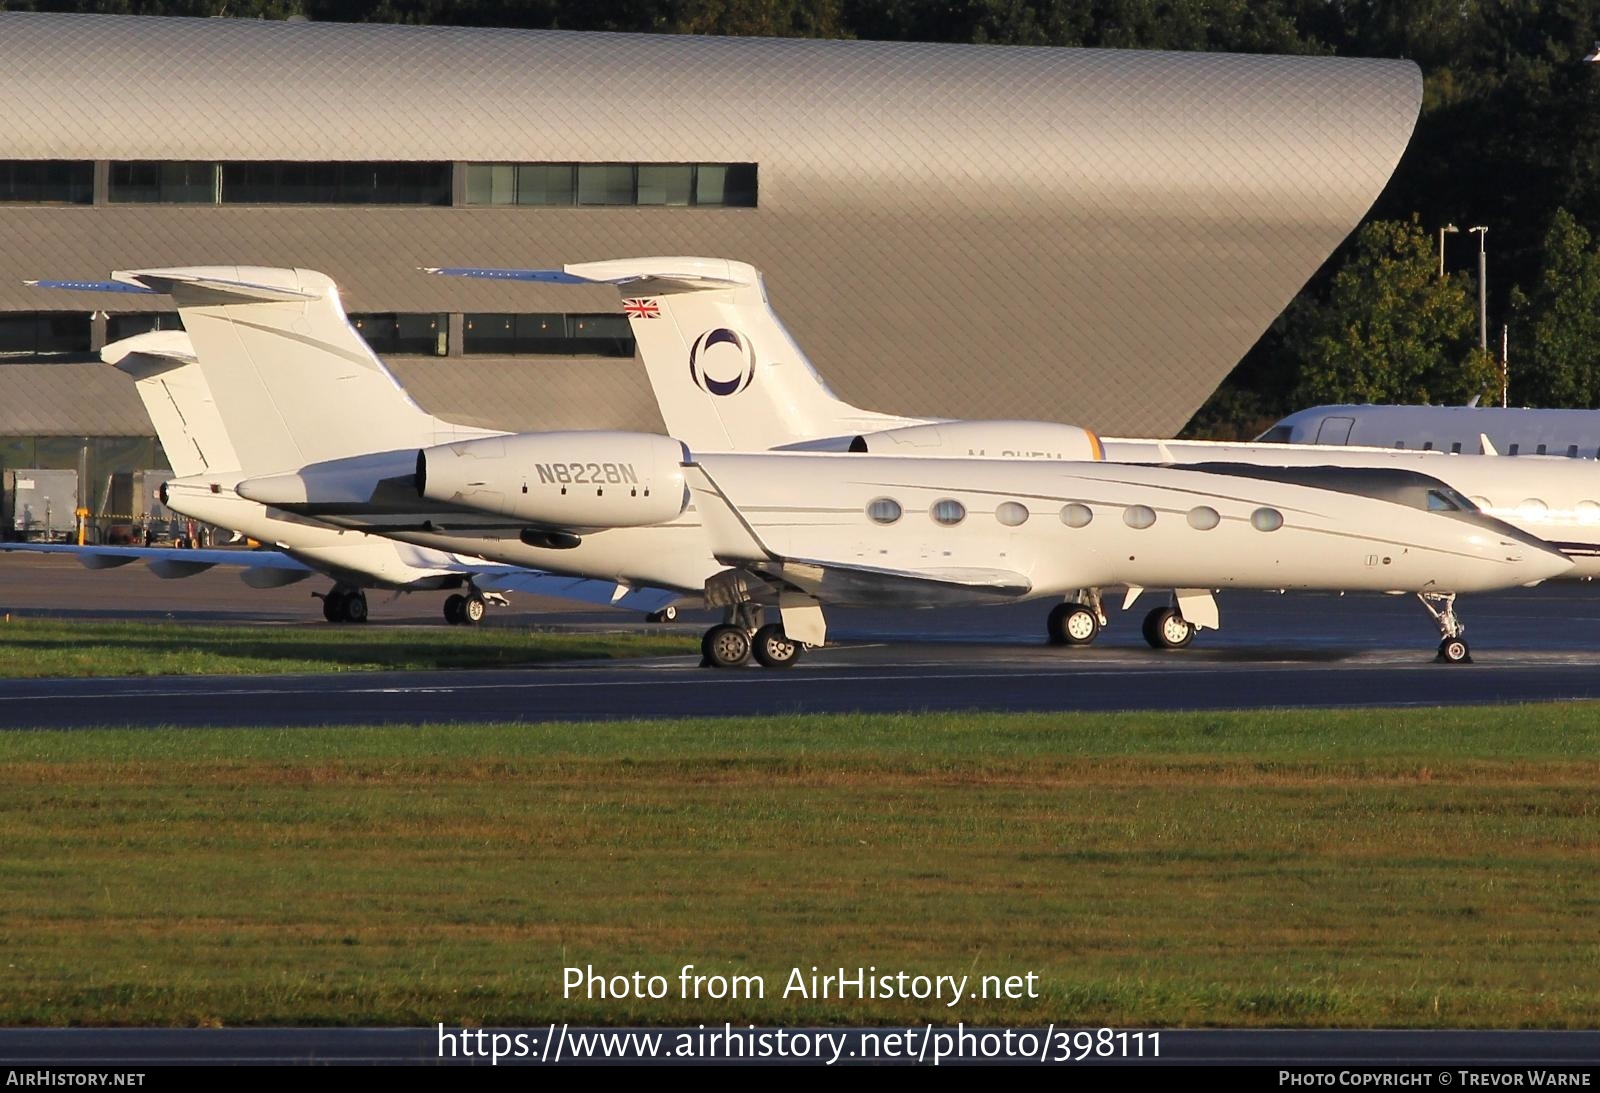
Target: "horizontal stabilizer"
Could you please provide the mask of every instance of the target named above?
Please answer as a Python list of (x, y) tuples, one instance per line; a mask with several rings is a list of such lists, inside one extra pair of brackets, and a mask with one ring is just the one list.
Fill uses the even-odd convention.
[(25, 280), (24, 284), (31, 287), (66, 290), (70, 291), (107, 292), (130, 294), (159, 294), (156, 290), (140, 285), (114, 281), (65, 280)]
[(101, 360), (138, 378), (199, 363), (192, 344), (186, 333), (180, 330), (156, 330), (108, 343), (100, 352)]
[(758, 285), (758, 274), (748, 265), (723, 259), (682, 257), (629, 259), (570, 264), (559, 269), (504, 269), (449, 267), (428, 267), (425, 272), (441, 275), (484, 279), (563, 284), (606, 284), (616, 286), (631, 286), (658, 293), (708, 290)]
[(238, 267), (180, 267), (142, 270), (113, 271), (112, 279), (196, 302), (201, 298), (217, 302), (295, 302), (321, 299), (325, 291), (319, 287), (308, 289), (287, 284), (275, 285), (240, 278)]

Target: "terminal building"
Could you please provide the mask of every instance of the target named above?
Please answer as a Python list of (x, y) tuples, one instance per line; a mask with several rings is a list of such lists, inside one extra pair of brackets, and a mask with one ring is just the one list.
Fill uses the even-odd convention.
[(743, 39), (0, 12), (0, 359), (0, 467), (81, 467), (87, 505), (102, 505), (109, 472), (161, 466), (162, 455), (130, 383), (94, 356), (104, 342), (177, 321), (158, 298), (56, 294), (24, 286), (28, 278), (102, 278), (114, 268), (207, 264), (301, 265), (333, 275), (360, 329), (426, 410), (463, 422), (515, 430), (662, 427), (612, 290), (429, 278), (422, 265), (531, 266), (655, 254), (728, 256), (763, 268), (774, 307), (837, 393), (857, 404), (911, 415), (1065, 420), (1114, 434), (1172, 435), (1371, 206), (1408, 142), (1420, 106), (1421, 76), (1410, 62), (833, 41)]

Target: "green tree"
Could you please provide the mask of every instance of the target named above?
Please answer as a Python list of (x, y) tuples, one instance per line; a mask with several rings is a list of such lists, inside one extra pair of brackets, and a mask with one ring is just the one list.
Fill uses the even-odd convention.
[(1589, 234), (1564, 207), (1556, 211), (1541, 247), (1542, 267), (1531, 293), (1517, 291), (1512, 298), (1514, 344), (1511, 354), (1518, 403), (1556, 407), (1600, 407), (1600, 257)]
[(1332, 279), (1325, 302), (1301, 296), (1287, 314), (1284, 342), (1286, 357), (1299, 368), (1295, 399), (1300, 406), (1331, 402), (1456, 403), (1487, 394), (1498, 386), (1498, 369), (1493, 359), (1476, 346), (1476, 309), (1471, 279), (1461, 276), (1438, 277), (1433, 241), (1414, 217), (1409, 222), (1373, 221), (1359, 229), (1352, 253)]

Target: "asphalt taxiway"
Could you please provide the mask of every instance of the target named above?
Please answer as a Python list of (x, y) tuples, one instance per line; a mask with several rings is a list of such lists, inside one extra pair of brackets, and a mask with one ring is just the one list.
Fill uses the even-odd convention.
[[(495, 671), (357, 673), (309, 676), (167, 677), (0, 681), (0, 728), (186, 725), (306, 726), (430, 721), (573, 720), (824, 712), (1034, 711), (1446, 705), (1600, 698), (1600, 590), (1584, 584), (1557, 585), (1462, 600), (1476, 663), (1451, 667), (1432, 662), (1436, 638), (1422, 608), (1410, 597), (1238, 594), (1222, 596), (1223, 626), (1181, 651), (1152, 651), (1137, 636), (1144, 601), (1125, 614), (1113, 606), (1113, 622), (1093, 648), (1055, 649), (1042, 644), (1043, 604), (930, 612), (842, 611), (831, 613), (830, 644), (790, 670), (707, 670), (692, 656)], [(251, 625), (323, 626), (309, 586), (253, 591), (221, 571), (182, 581), (160, 581), (137, 568), (90, 574), (64, 558), (0, 558), (0, 612), (17, 617), (211, 620)], [(577, 630), (645, 626), (636, 616), (525, 601), (491, 616), (491, 625), (543, 625)], [(373, 598), (374, 625), (436, 625), (437, 594)], [(675, 627), (696, 634), (713, 616), (686, 614)]]

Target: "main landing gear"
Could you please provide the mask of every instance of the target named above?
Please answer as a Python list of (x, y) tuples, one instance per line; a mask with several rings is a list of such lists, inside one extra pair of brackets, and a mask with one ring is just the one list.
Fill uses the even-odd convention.
[(1454, 610), (1455, 593), (1418, 593), (1418, 598), (1439, 626), (1442, 637), (1436, 658), (1438, 662), (1451, 664), (1472, 663), (1469, 646), (1462, 636), (1465, 630)]
[(787, 668), (799, 661), (806, 646), (787, 637), (780, 623), (760, 624), (760, 607), (752, 604), (743, 604), (729, 611), (731, 619), (707, 630), (702, 639), (702, 667), (735, 668), (752, 657), (765, 668)]
[(1047, 634), (1050, 645), (1075, 646), (1091, 644), (1099, 634), (1106, 621), (1098, 589), (1082, 589), (1074, 594), (1074, 598), (1053, 607), (1047, 619)]
[(446, 621), (452, 625), (477, 625), (485, 618), (488, 606), (486, 598), (474, 590), (469, 595), (452, 594), (444, 601), (443, 614)]
[(677, 617), (678, 612), (676, 606), (669, 605), (659, 610), (648, 613), (644, 620), (649, 623), (665, 623), (674, 621)]
[(318, 594), (323, 601), (323, 616), (329, 623), (365, 623), (368, 619), (368, 607), (364, 591), (337, 585), (326, 594)]
[(1187, 647), (1194, 639), (1197, 629), (1193, 624), (1184, 619), (1177, 607), (1169, 605), (1152, 609), (1146, 616), (1142, 625), (1142, 632), (1145, 640), (1152, 647), (1158, 649), (1175, 649)]

